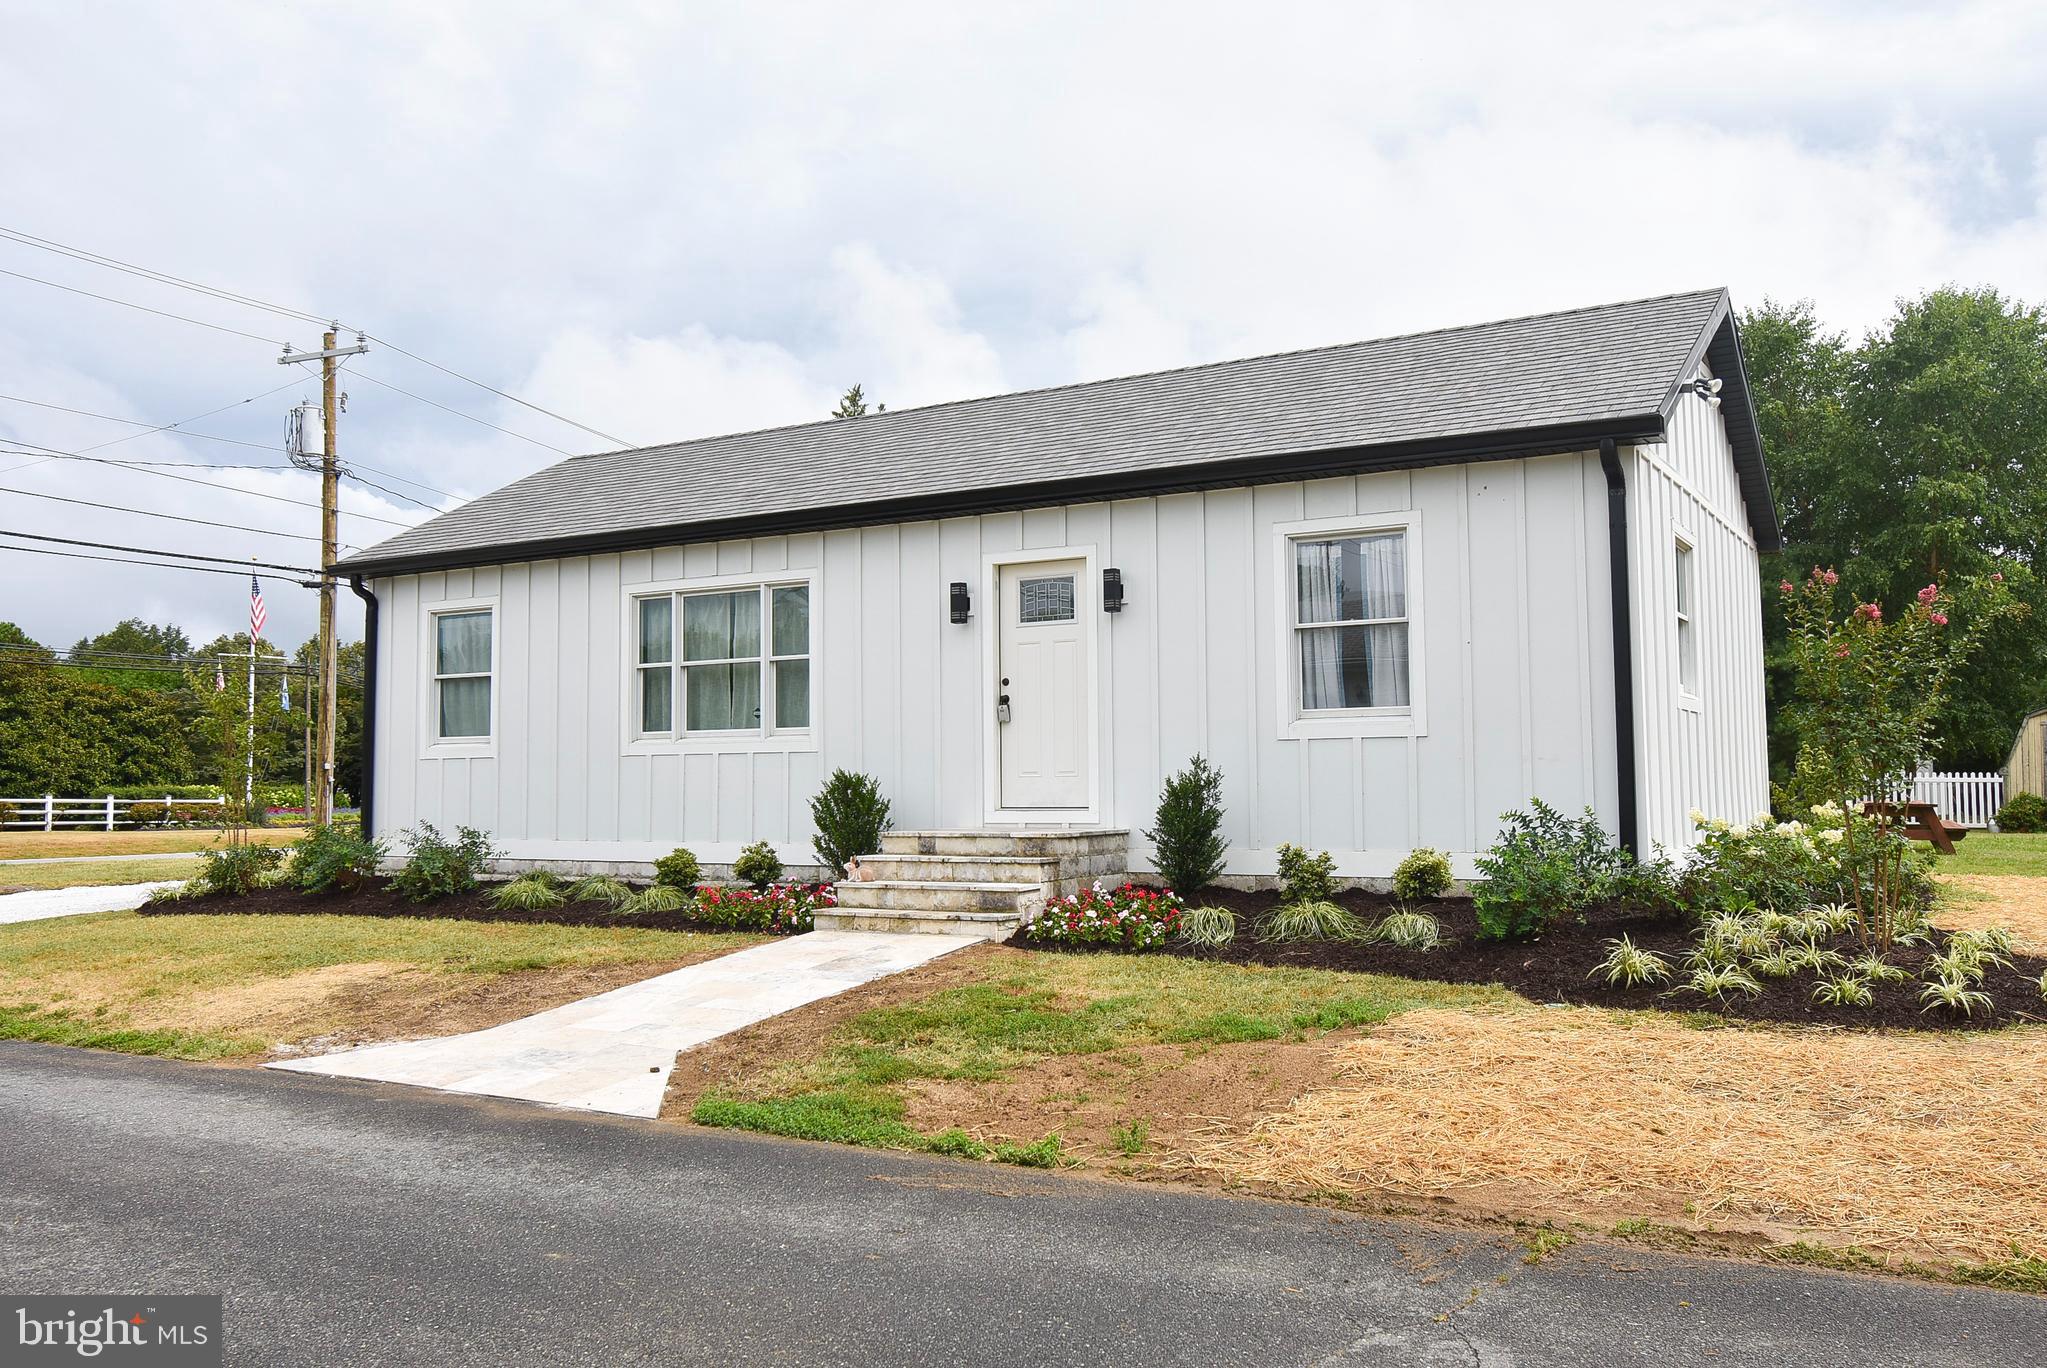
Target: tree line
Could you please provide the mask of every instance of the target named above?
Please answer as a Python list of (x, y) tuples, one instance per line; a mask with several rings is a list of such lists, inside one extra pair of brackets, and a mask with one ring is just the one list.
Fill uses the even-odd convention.
[[(85, 795), (125, 788), (211, 784), (239, 794), (243, 778), (249, 638), (246, 633), (219, 636), (194, 648), (182, 628), (130, 619), (72, 645), (69, 662), (10, 622), (0, 621), (0, 796)], [(312, 704), (318, 641), (309, 639), (288, 657), (278, 645), (257, 639), (256, 773), (259, 784), (292, 785), (303, 783), (308, 707)], [(359, 791), (363, 646), (357, 642), (341, 646), (337, 716), (337, 786), (348, 795)], [(293, 665), (288, 709), (280, 677), (284, 665)]]

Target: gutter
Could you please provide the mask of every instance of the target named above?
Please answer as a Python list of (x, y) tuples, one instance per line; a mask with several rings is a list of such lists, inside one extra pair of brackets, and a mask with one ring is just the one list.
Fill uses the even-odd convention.
[(1599, 442), (1600, 461), (1607, 482), (1612, 645), (1614, 674), (1615, 744), (1618, 787), (1618, 836), (1620, 845), (1631, 854), (1639, 854), (1639, 828), (1634, 683), (1631, 610), (1631, 573), (1626, 482), (1614, 439), (1606, 437)]
[(358, 796), (360, 830), (364, 839), (374, 839), (375, 757), (379, 639), (379, 603), (374, 593), (367, 588), (362, 575), (349, 575), (349, 586), (365, 605), (364, 696), (362, 726), (359, 740), (360, 756), (360, 792)]

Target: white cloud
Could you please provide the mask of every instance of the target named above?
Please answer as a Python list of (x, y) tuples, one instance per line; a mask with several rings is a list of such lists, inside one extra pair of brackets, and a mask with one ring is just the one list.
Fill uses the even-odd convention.
[[(602, 429), (641, 442), (820, 417), (848, 382), (898, 406), (1725, 282), (1741, 303), (1810, 296), (1836, 327), (1875, 325), (1898, 298), (1953, 279), (2047, 299), (2047, 8), (1986, 1), (1932, 9), (1744, 4), (1671, 12), (1624, 6), (1241, 5), (688, 9), (653, 2), (580, 13), (532, 0), (313, 9), (250, 2), (192, 16), (179, 9), (103, 11), (10, 4), (0, 74), (21, 108), (66, 111), (0, 146), (0, 179), (22, 191), (7, 224), (343, 319)], [(162, 423), (257, 394), (281, 381), (272, 348), (0, 277), (0, 391)], [(556, 458), (552, 452), (352, 380), (343, 453), (459, 493), (477, 493)], [(229, 625), (218, 585), (0, 556), (0, 615), (65, 641), (154, 600), (198, 623)], [(0, 243), (1, 265), (308, 346), (310, 327)], [(596, 439), (376, 346), (357, 369), (564, 450), (592, 450)], [(162, 512), (225, 507), (248, 526), (301, 527), (298, 511), (125, 475), (36, 467), (39, 490), (103, 489)], [(91, 538), (252, 552), (290, 543), (48, 505), (37, 528)], [(1, 431), (61, 446), (130, 430), (0, 404)], [(206, 419), (204, 430), (274, 443), (289, 392)], [(121, 450), (200, 460), (215, 448), (162, 436)], [(0, 495), (3, 527), (31, 502)], [(272, 601), (281, 628), (311, 615)]]

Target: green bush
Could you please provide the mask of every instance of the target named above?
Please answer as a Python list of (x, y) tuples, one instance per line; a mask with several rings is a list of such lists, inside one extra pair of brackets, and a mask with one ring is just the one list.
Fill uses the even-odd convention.
[(1301, 847), (1284, 843), (1278, 848), (1277, 859), (1282, 902), (1289, 905), (1331, 902), (1334, 897), (1334, 861), (1327, 851), (1311, 856)]
[(1612, 842), (1588, 807), (1583, 818), (1572, 819), (1536, 798), (1529, 813), (1515, 811), (1504, 814), (1500, 840), (1475, 862), (1484, 878), (1474, 889), (1474, 902), (1481, 938), (1503, 940), (1529, 938), (1564, 918), (1578, 915), (1609, 893), (1633, 861)]
[(10, 824), (20, 819), (17, 808), (12, 804), (0, 801), (0, 829), (4, 829)]
[(442, 836), (432, 824), (423, 822), (407, 834), (410, 852), (406, 863), (392, 881), (392, 886), (410, 901), (427, 902), (477, 889), (482, 874), (497, 852), (486, 834), (468, 826), (460, 826), (453, 841)]
[(891, 828), (890, 804), (873, 777), (840, 769), (835, 771), (809, 804), (815, 832), (813, 847), (820, 861), (838, 878), (845, 878), (849, 860), (879, 852), (881, 834)]
[(329, 825), (312, 829), (292, 847), (291, 880), (304, 892), (310, 894), (336, 890), (353, 891), (374, 874), (385, 852), (382, 842), (363, 839), (358, 833), (341, 831)]
[(1209, 885), (1222, 871), (1229, 842), (1220, 832), (1225, 810), (1220, 803), (1222, 774), (1197, 753), (1185, 769), (1166, 778), (1153, 827), (1142, 834), (1155, 845), (1154, 864), (1167, 887), (1189, 894)]
[(701, 870), (697, 857), (688, 849), (679, 847), (666, 856), (661, 857), (654, 862), (655, 884), (688, 892), (694, 890), (702, 881)]
[(206, 852), (201, 856), (201, 870), (198, 879), (207, 891), (236, 896), (245, 896), (261, 886), (266, 875), (280, 868), (286, 853), (282, 848), (264, 845), (231, 845)]
[(783, 874), (783, 864), (767, 841), (758, 841), (744, 848), (732, 865), (732, 876), (758, 890), (764, 889), (781, 878)]
[(2024, 833), (2047, 832), (2047, 798), (2031, 793), (2021, 793), (2013, 796), (2000, 807), (1995, 820), (1999, 832)]
[(112, 796), (118, 799), (211, 799), (223, 796), (223, 790), (217, 785), (160, 785), (130, 785), (96, 789), (93, 796)]
[(558, 877), (548, 870), (534, 870), (498, 885), (485, 895), (485, 899), (493, 909), (543, 911), (561, 907), (568, 901)]
[(1360, 940), (1366, 931), (1357, 918), (1339, 905), (1327, 900), (1285, 901), (1267, 917), (1262, 926), (1262, 939), (1273, 942), (1293, 942), (1331, 940)]
[(1421, 848), (1414, 851), (1397, 866), (1393, 879), (1395, 896), (1404, 906), (1439, 898), (1449, 891), (1453, 883), (1453, 874), (1448, 854), (1431, 848)]

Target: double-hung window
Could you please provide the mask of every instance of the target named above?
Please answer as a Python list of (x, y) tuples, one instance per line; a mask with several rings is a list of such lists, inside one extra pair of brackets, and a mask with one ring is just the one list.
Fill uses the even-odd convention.
[(454, 743), (485, 743), (493, 736), (493, 698), (494, 622), (490, 608), (435, 612), (432, 616), (431, 646), (433, 657), (433, 736), (436, 741)]
[(1681, 534), (1674, 540), (1674, 575), (1675, 627), (1678, 655), (1678, 673), (1681, 696), (1695, 701), (1699, 694), (1699, 665), (1695, 615), (1694, 548)]
[(803, 733), (811, 726), (811, 654), (810, 593), (808, 584), (763, 584), (743, 587), (671, 592), (637, 597), (634, 608), (636, 735), (644, 740)]
[(1277, 527), (1280, 737), (1421, 735), (1420, 586), (1414, 574), (1420, 514), (1411, 512), (1361, 519), (1326, 519)]

